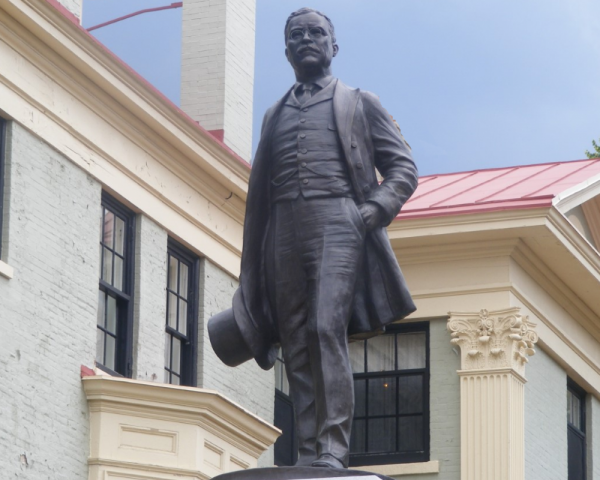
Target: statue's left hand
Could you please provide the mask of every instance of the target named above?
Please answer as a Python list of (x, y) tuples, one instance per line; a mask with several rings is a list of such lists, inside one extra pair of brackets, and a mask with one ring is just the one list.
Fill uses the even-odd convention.
[(381, 208), (378, 204), (368, 201), (364, 203), (357, 206), (367, 229), (367, 231), (370, 231), (377, 227), (381, 225), (383, 221), (383, 212)]

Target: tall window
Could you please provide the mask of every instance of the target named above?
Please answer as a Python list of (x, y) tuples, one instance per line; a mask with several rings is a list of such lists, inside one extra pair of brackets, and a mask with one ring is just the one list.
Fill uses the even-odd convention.
[(5, 141), (6, 133), (6, 122), (0, 118), (0, 259), (2, 259), (2, 240), (3, 236), (2, 232), (4, 212), (4, 190), (5, 154), (6, 146)]
[(568, 480), (586, 480), (586, 439), (585, 416), (585, 392), (570, 379), (568, 379), (567, 390), (567, 421), (568, 443)]
[(100, 225), (100, 269), (96, 361), (98, 366), (112, 373), (116, 373), (131, 378), (132, 372), (133, 277), (135, 214), (104, 192), (102, 196), (102, 213)]
[(165, 382), (178, 385), (196, 386), (196, 378), (198, 295), (198, 257), (170, 238), (168, 244), (167, 262), (168, 270), (166, 292), (167, 311), (166, 316), (165, 351)]
[[(350, 466), (356, 466), (429, 461), (429, 323), (418, 323), (388, 326), (386, 334), (363, 341), (351, 343), (349, 347), (350, 359), (354, 375), (355, 408), (350, 450)], [(280, 356), (275, 363), (275, 425), (284, 431), (275, 444), (275, 464), (280, 465), (293, 465), (297, 458), (297, 446), (294, 429), (293, 405), (289, 396), (289, 386), (285, 373), (283, 360)]]
[(410, 324), (388, 327), (386, 335), (350, 344), (350, 358), (354, 374), (355, 406), (351, 444), (350, 464), (354, 466), (393, 463), (429, 461), (429, 372), (428, 323)]

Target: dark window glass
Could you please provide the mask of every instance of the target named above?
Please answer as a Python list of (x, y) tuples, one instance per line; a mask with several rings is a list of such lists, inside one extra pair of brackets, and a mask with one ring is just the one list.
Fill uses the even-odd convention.
[(586, 480), (586, 439), (585, 416), (585, 393), (582, 389), (569, 379), (567, 386), (567, 418), (568, 440), (568, 480)]
[(4, 211), (4, 187), (5, 171), (6, 129), (6, 122), (2, 119), (0, 119), (0, 259), (2, 259), (2, 242), (3, 234), (2, 234)]
[(178, 385), (196, 386), (196, 379), (198, 296), (198, 267), (199, 259), (188, 250), (173, 240), (169, 238), (167, 257), (166, 314), (165, 349), (165, 382)]
[(428, 324), (406, 324), (388, 327), (386, 334), (371, 339), (350, 344), (350, 357), (355, 379), (354, 384), (355, 407), (351, 445), (350, 466), (429, 461), (429, 383)]
[[(355, 407), (350, 450), (350, 466), (419, 462), (429, 461), (429, 325), (424, 323), (389, 326), (386, 334), (364, 341), (351, 343), (349, 347), (350, 362), (354, 373), (354, 387)], [(294, 432), (293, 409), (283, 360), (280, 355), (275, 364), (276, 385), (275, 404), (275, 425), (284, 431), (275, 444), (275, 464), (280, 465), (293, 465), (297, 458), (297, 445)]]
[(294, 465), (298, 458), (297, 443), (294, 420), (294, 410), (292, 401), (289, 395), (289, 384), (285, 369), (284, 362), (280, 350), (274, 366), (275, 372), (275, 402), (274, 425), (281, 429), (283, 433), (277, 440), (274, 446), (274, 464), (280, 466), (285, 466)]
[(132, 333), (133, 303), (132, 299), (135, 219), (134, 213), (103, 192), (102, 197), (102, 212), (100, 222), (99, 254), (100, 260), (96, 360), (98, 366), (111, 372), (130, 377), (132, 373)]

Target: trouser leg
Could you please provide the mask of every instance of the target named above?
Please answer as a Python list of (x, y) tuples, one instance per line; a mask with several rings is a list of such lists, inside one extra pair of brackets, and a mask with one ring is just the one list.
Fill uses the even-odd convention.
[(353, 388), (353, 377), (348, 358), (347, 329), (352, 310), (357, 273), (361, 263), (365, 232), (363, 224), (352, 198), (332, 198), (319, 201), (309, 200), (305, 204), (311, 212), (303, 212), (303, 218), (313, 218), (313, 227), (320, 235), (307, 236), (303, 242), (306, 256), (312, 256), (308, 262), (308, 321), (307, 326), (309, 355), (314, 387), (317, 419), (317, 455), (330, 454), (347, 466), (354, 403)]
[(301, 253), (297, 240), (293, 209), (291, 203), (280, 203), (273, 207), (271, 227), (267, 242), (267, 281), (271, 306), (278, 326), (280, 340), (282, 347), (286, 372), (290, 386), (290, 394), (294, 407), (296, 432), (298, 443), (298, 460), (296, 465), (309, 465), (317, 458), (316, 443), (317, 420), (313, 377), (309, 357), (308, 340), (306, 324), (308, 307), (307, 296), (307, 280), (301, 258)]

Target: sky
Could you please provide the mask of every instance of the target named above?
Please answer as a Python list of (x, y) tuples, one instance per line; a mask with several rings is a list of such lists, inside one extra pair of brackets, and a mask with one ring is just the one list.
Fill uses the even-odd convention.
[[(296, 81), (284, 54), (283, 28), (289, 13), (307, 5), (328, 15), (334, 23), (340, 52), (333, 62), (333, 73), (348, 85), (376, 93), (384, 106), (397, 121), (411, 147), (421, 175), (528, 164), (583, 159), (585, 150), (592, 150), (591, 141), (600, 137), (600, 2), (596, 0), (347, 0), (257, 0), (254, 102), (254, 150), (264, 112)], [(92, 32), (97, 38), (179, 106), (181, 38), (181, 8), (141, 15)], [(86, 28), (141, 9), (167, 5), (173, 0), (83, 0), (83, 24)]]

